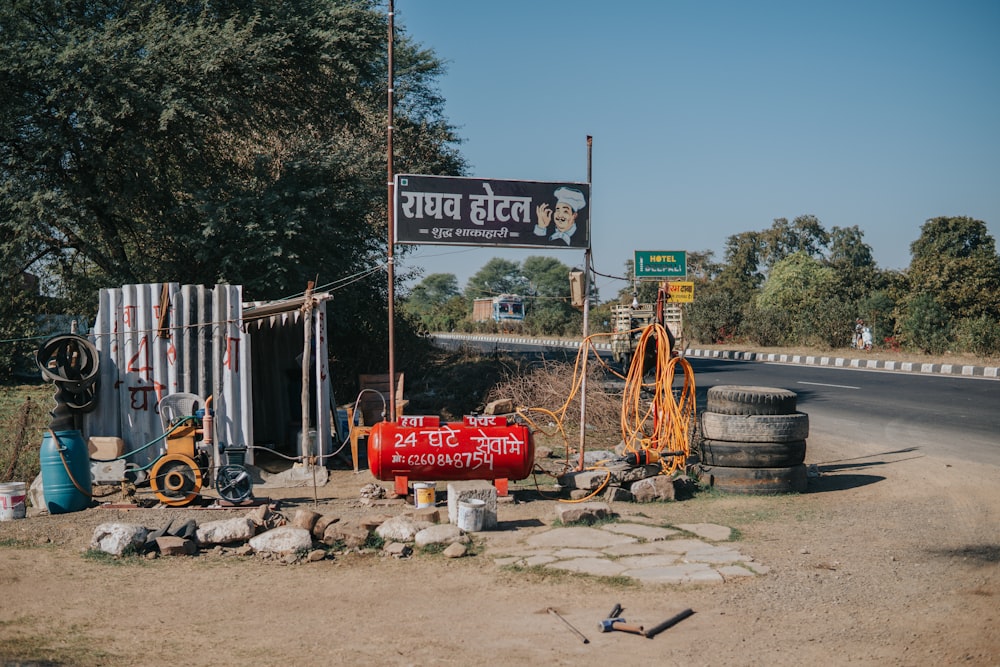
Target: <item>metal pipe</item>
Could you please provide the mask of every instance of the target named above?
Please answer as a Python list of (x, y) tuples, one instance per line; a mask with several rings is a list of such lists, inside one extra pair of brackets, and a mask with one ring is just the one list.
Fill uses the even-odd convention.
[[(586, 419), (587, 371), (587, 359), (589, 355), (589, 346), (582, 362), (582, 375), (580, 401), (580, 427), (578, 471), (583, 471), (585, 467)], [(585, 251), (584, 260), (584, 295), (582, 337), (585, 342), (589, 334), (589, 300), (591, 249), (589, 245), (590, 241), (588, 238), (588, 246)], [(591, 229), (593, 229), (593, 192), (591, 182), (592, 174), (592, 149), (593, 141), (592, 136), (587, 135), (587, 183), (591, 188), (590, 192), (591, 202)]]
[(395, 379), (394, 333), (394, 175), (393, 152), (394, 90), (394, 66), (393, 62), (394, 42), (394, 0), (389, 0), (388, 11), (388, 41), (387, 138), (388, 224), (387, 263), (388, 285), (388, 366), (390, 403), (388, 412), (390, 421), (396, 422)]

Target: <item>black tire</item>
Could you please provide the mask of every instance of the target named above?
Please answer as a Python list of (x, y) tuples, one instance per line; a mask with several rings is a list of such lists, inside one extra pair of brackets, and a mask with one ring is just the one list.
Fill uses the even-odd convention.
[(739, 415), (704, 412), (701, 417), (701, 432), (706, 439), (721, 441), (747, 443), (770, 442), (775, 443), (799, 441), (807, 438), (809, 430), (808, 414), (798, 412), (793, 414), (769, 415)]
[(802, 464), (788, 467), (762, 468), (748, 468), (717, 466), (704, 466), (699, 474), (702, 484), (729, 493), (748, 495), (762, 495), (804, 492), (807, 486), (807, 476), (806, 467)]
[(784, 415), (796, 413), (797, 393), (778, 388), (751, 386), (720, 385), (708, 388), (706, 407), (708, 412), (733, 415)]
[(781, 468), (799, 465), (804, 461), (807, 443), (803, 440), (779, 443), (763, 442), (734, 442), (705, 439), (699, 446), (701, 462), (706, 465), (742, 468)]

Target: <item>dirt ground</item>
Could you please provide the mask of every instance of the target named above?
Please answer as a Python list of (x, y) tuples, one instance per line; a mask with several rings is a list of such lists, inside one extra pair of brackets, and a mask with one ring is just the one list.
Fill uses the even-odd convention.
[[(822, 471), (806, 494), (768, 497), (700, 493), (690, 500), (652, 504), (614, 504), (620, 514), (641, 514), (665, 524), (712, 522), (736, 528), (735, 547), (769, 568), (768, 574), (711, 585), (648, 585), (540, 570), (503, 570), (482, 554), (456, 559), (420, 552), (407, 559), (353, 553), (317, 562), (288, 565), (255, 557), (218, 556), (209, 551), (193, 557), (111, 560), (83, 556), (96, 524), (117, 520), (159, 528), (175, 515), (210, 521), (233, 512), (185, 509), (101, 510), (0, 522), (0, 664), (121, 665), (455, 665), (478, 664), (535, 665), (1000, 665), (1000, 469), (911, 452), (904, 442), (844, 442), (814, 422), (805, 460)], [(372, 480), (370, 474), (335, 470), (314, 508), (312, 488), (265, 490), (286, 514), (301, 506), (345, 518), (374, 512), (357, 501), (360, 488)], [(476, 534), (477, 542), (524, 537), (554, 522), (556, 502), (514, 490), (523, 501), (498, 506), (499, 531)], [(597, 625), (618, 602), (627, 621), (649, 627), (689, 607), (695, 614), (652, 640), (624, 633), (600, 633)], [(590, 639), (586, 644), (548, 610), (552, 607)], [(395, 514), (405, 507), (373, 510)], [(531, 489), (531, 479), (514, 488)]]

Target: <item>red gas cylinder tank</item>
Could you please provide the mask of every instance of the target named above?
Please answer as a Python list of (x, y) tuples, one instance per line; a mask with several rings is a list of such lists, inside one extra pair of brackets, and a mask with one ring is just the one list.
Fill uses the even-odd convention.
[(467, 417), (463, 423), (440, 423), (437, 417), (400, 417), (400, 423), (380, 422), (373, 426), (368, 439), (368, 459), (371, 472), (376, 479), (385, 481), (400, 478), (415, 480), (493, 480), (500, 479), (521, 480), (530, 476), (534, 463), (534, 445), (529, 429), (523, 425), (507, 425), (504, 418)]

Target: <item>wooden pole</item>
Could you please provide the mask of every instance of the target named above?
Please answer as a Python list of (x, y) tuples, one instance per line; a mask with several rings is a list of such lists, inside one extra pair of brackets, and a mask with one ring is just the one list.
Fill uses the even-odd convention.
[(310, 415), (311, 353), (313, 317), (313, 307), (312, 292), (314, 288), (314, 281), (308, 281), (304, 302), (301, 308), (304, 333), (302, 359), (301, 390), (301, 446), (303, 461), (313, 468), (313, 477), (314, 501), (317, 501), (313, 452), (313, 442), (309, 435)]

